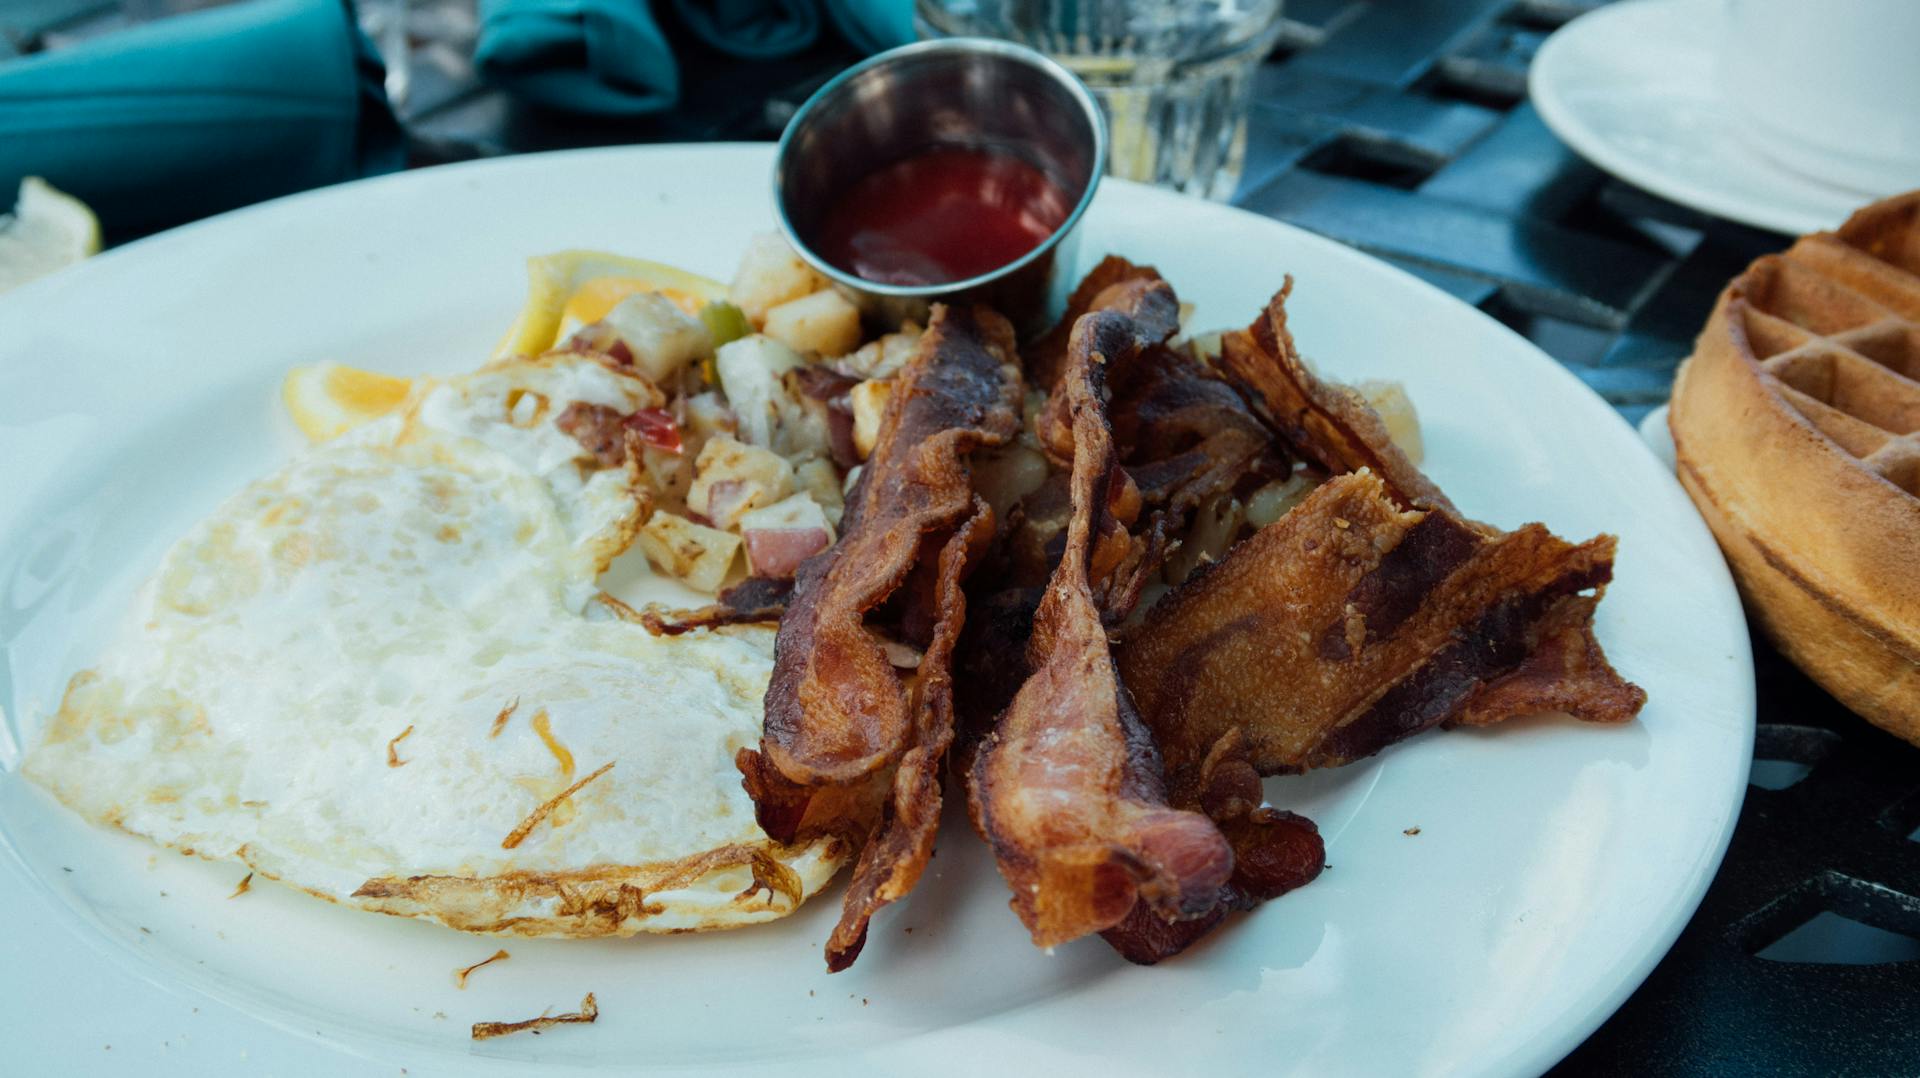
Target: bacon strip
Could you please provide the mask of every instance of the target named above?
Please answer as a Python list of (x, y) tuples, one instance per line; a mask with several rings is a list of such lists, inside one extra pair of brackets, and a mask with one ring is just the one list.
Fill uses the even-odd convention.
[(1225, 734), (1210, 751), (1197, 773), (1190, 772), (1186, 783), (1170, 794), (1173, 805), (1201, 810), (1219, 827), (1234, 851), (1233, 875), (1215, 896), (1209, 910), (1197, 917), (1176, 921), (1163, 916), (1145, 902), (1138, 902), (1122, 921), (1101, 934), (1125, 959), (1148, 966), (1185, 950), (1222, 921), (1230, 912), (1245, 911), (1314, 880), (1325, 867), (1325, 847), (1316, 827), (1308, 818), (1264, 805), (1260, 776), (1247, 757), (1248, 745), (1238, 730)]
[(1178, 302), (1169, 288), (1162, 293), (1153, 286), (1162, 279), (1153, 267), (1138, 266), (1118, 256), (1109, 255), (1083, 278), (1069, 298), (1062, 318), (1044, 335), (1033, 343), (1022, 353), (1029, 385), (1051, 393), (1068, 365), (1070, 341), (1079, 318), (1097, 310), (1123, 310), (1155, 329), (1166, 327), (1157, 339), (1163, 342), (1178, 328)]
[(1209, 498), (1235, 490), (1250, 476), (1275, 477), (1287, 474), (1287, 454), (1268, 429), (1248, 409), (1242, 398), (1231, 386), (1190, 357), (1168, 348), (1150, 349), (1128, 368), (1124, 381), (1117, 381), (1110, 410), (1115, 438), (1121, 448), (1122, 460), (1141, 490), (1144, 502), (1168, 514), (1171, 530), (1177, 532), (1194, 509)]
[[(1003, 445), (1018, 430), (1021, 389), (1011, 326), (991, 310), (937, 307), (912, 359), (898, 376), (874, 450), (847, 505), (840, 542), (802, 565), (778, 634), (760, 749), (740, 751), (736, 760), (764, 831), (781, 843), (831, 835), (865, 845), (827, 954), (829, 969), (840, 970), (857, 958), (871, 913), (909, 891), (930, 854), (940, 808), (939, 770), (952, 734), (951, 654), (966, 612), (961, 582), (992, 532), (992, 511), (972, 493), (968, 457), (978, 448)], [(923, 655), (911, 673), (894, 668), (888, 643), (906, 644)]]
[[(1119, 458), (1168, 537), (1179, 537), (1195, 509), (1210, 498), (1233, 491), (1249, 478), (1283, 476), (1288, 462), (1282, 446), (1231, 385), (1189, 354), (1166, 345), (1178, 328), (1178, 299), (1156, 270), (1110, 255), (1085, 277), (1070, 299), (1066, 318), (1027, 352), (1031, 383), (1052, 387), (1057, 380), (1071, 326), (1076, 318), (1105, 309), (1132, 316), (1142, 345), (1106, 372), (1111, 399), (1107, 411)], [(1058, 546), (1067, 516), (1064, 484), (1041, 489), (1023, 507), (1022, 527), (1009, 538), (1015, 585), (1038, 583), (1058, 560)], [(1064, 447), (1048, 450), (1058, 466), (1068, 467), (1072, 450), (1063, 394), (1054, 393), (1042, 422), (1043, 442)]]
[[(1142, 357), (1160, 348), (1178, 329), (1178, 303), (1170, 286), (1151, 267), (1139, 267), (1111, 255), (1087, 275), (1070, 300), (1066, 317), (1027, 354), (1030, 384), (1047, 386), (1050, 391), (1037, 425), (1041, 447), (1058, 471), (1038, 490), (1026, 498), (1002, 542), (1009, 568), (999, 583), (1005, 588), (1032, 588), (1044, 583), (1058, 562), (1073, 508), (1070, 502), (1068, 476), (1075, 453), (1074, 424), (1069, 394), (1057, 388), (1063, 358), (1052, 355), (1056, 350), (1064, 354), (1073, 322), (1091, 313), (1110, 312), (1126, 317), (1108, 329), (1127, 338), (1099, 377), (1125, 380)], [(1108, 422), (1103, 402), (1102, 423)]]
[(1057, 389), (1070, 419), (1072, 515), (1063, 554), (1038, 608), (1027, 656), (1033, 672), (977, 752), (969, 776), (971, 812), (1013, 893), (1012, 905), (1038, 946), (1047, 947), (1115, 926), (1141, 900), (1167, 920), (1207, 915), (1232, 874), (1233, 855), (1221, 832), (1202, 814), (1169, 808), (1158, 753), (1138, 715), (1110, 653), (1101, 598), (1129, 602), (1125, 575), (1141, 547), (1125, 529), (1138, 509), (1138, 497), (1118, 463), (1101, 399), (1106, 366), (1130, 359), (1151, 342), (1151, 331), (1117, 310), (1083, 316), (1073, 329), (1070, 361)]
[(1237, 732), (1247, 739), (1249, 761), (1262, 775), (1339, 766), (1444, 722), (1487, 722), (1558, 707), (1588, 721), (1625, 722), (1644, 702), (1644, 693), (1619, 678), (1591, 639), (1590, 618), (1596, 593), (1610, 577), (1614, 540), (1605, 536), (1574, 546), (1536, 525), (1485, 536), (1443, 509), (1401, 510), (1380, 478), (1369, 472), (1333, 478), (1280, 520), (1242, 543), (1202, 577), (1162, 599), (1118, 651), (1121, 667), (1179, 785), (1223, 736)]
[(1224, 335), (1221, 364), (1261, 418), (1294, 448), (1334, 475), (1368, 468), (1384, 478), (1394, 499), (1405, 506), (1431, 506), (1454, 510), (1451, 502), (1393, 443), (1377, 413), (1350, 387), (1320, 381), (1305, 366), (1288, 331), (1285, 301), (1294, 283), (1289, 275), (1264, 312), (1247, 330)]
[(1350, 762), (1435, 725), (1496, 722), (1512, 716), (1562, 710), (1589, 721), (1626, 722), (1646, 697), (1611, 668), (1592, 634), (1591, 615), (1611, 572), (1612, 537), (1570, 545), (1536, 524), (1508, 533), (1459, 517), (1443, 493), (1404, 457), (1366, 403), (1345, 387), (1320, 382), (1304, 367), (1287, 330), (1284, 304), (1290, 280), (1251, 328), (1223, 339), (1223, 366), (1263, 419), (1303, 456), (1338, 475), (1286, 516), (1232, 549), (1222, 561), (1157, 603), (1117, 651), (1122, 672), (1165, 756), (1175, 804), (1199, 803), (1236, 846), (1236, 872), (1211, 917), (1175, 923), (1140, 905), (1106, 938), (1133, 961), (1153, 962), (1186, 948), (1227, 911), (1257, 902), (1262, 887), (1308, 880), (1317, 870), (1318, 835), (1257, 808), (1258, 776)]

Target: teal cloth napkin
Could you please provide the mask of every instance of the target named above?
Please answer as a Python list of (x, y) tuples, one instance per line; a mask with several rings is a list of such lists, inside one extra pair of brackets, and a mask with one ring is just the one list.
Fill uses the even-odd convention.
[(674, 54), (645, 0), (479, 0), (479, 33), (473, 58), (480, 77), (530, 102), (557, 109), (606, 115), (637, 115), (665, 111), (678, 104), (679, 70)]
[(684, 25), (710, 47), (740, 59), (773, 59), (796, 54), (815, 44), (822, 21), (814, 0), (672, 0), (672, 5)]
[(835, 26), (848, 41), (864, 52), (871, 54), (911, 42), (916, 39), (913, 0), (823, 0), (828, 14)]
[(401, 167), (404, 146), (381, 84), (384, 70), (344, 0), (249, 0), (228, 6), (165, 19), (58, 51), (0, 61), (0, 194), (9, 198), (24, 175), (38, 175), (90, 203), (109, 232), (160, 228), (276, 196)]
[[(474, 56), (481, 77), (531, 102), (560, 110), (608, 115), (642, 115), (670, 110), (680, 101), (679, 63), (651, 0), (480, 0), (480, 32)], [(689, 34), (722, 54), (749, 60), (777, 59), (804, 51), (817, 41), (823, 21), (821, 0), (667, 0), (664, 10)], [(868, 52), (913, 40), (912, 0), (825, 0), (826, 15), (851, 42)]]

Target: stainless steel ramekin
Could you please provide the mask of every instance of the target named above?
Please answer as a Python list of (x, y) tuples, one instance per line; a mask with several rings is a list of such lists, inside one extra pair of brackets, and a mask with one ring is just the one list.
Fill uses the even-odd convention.
[[(1044, 314), (1055, 265), (1072, 262), (1071, 237), (1096, 191), (1107, 155), (1107, 132), (1101, 108), (1084, 85), (1062, 66), (1033, 50), (1009, 42), (980, 38), (951, 38), (910, 44), (880, 54), (843, 72), (816, 92), (793, 117), (779, 142), (773, 180), (778, 225), (797, 252), (877, 321), (924, 320), (930, 302), (986, 302), (1006, 315), (1024, 332), (1032, 332)], [(809, 242), (839, 192), (878, 169), (926, 151), (945, 146), (1007, 153), (1037, 168), (1062, 191), (1072, 208), (1060, 226), (1034, 250), (995, 271), (931, 287), (870, 282), (826, 261)]]

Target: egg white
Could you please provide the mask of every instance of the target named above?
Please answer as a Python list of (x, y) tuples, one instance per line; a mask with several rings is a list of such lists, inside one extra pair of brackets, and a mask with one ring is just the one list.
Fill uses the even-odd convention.
[[(772, 630), (753, 627), (656, 639), (628, 622), (593, 616), (597, 574), (630, 544), (649, 507), (627, 470), (583, 466), (580, 445), (553, 423), (569, 402), (645, 407), (652, 387), (582, 356), (508, 361), (421, 387), (403, 411), (312, 449), (235, 495), (171, 549), (98, 666), (77, 676), (23, 770), (83, 815), (206, 857), (231, 859), (323, 897), (386, 912), (429, 917), (466, 930), (537, 935), (598, 935), (724, 927), (783, 916), (826, 883), (845, 856), (835, 843), (781, 848), (760, 832), (732, 761), (737, 749), (757, 741), (772, 652)], [(607, 763), (612, 767), (567, 797), (509, 849), (508, 840), (540, 806)]]

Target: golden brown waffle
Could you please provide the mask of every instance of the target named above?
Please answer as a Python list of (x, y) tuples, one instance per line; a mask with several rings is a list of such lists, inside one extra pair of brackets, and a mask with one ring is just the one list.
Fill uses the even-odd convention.
[(1850, 708), (1898, 735), (1920, 744), (1920, 455), (1920, 191), (1867, 206), (1836, 232), (1805, 236), (1784, 254), (1760, 258), (1727, 287), (1676, 381), (1670, 416), (1680, 479), (1717, 535), (1753, 616), (1781, 650)]

